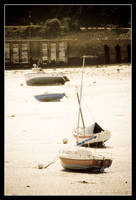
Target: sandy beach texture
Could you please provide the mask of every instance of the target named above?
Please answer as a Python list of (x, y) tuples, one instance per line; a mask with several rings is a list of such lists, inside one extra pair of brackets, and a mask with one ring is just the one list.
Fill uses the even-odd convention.
[[(77, 172), (64, 170), (58, 158), (58, 150), (63, 146), (63, 138), (68, 138), (69, 143), (76, 144), (72, 134), (73, 129), (77, 126), (78, 106), (75, 87), (79, 90), (81, 79), (81, 68), (68, 68), (46, 69), (46, 73), (63, 73), (71, 80), (64, 85), (60, 86), (27, 86), (25, 82), (24, 74), (32, 70), (5, 70), (5, 129), (4, 168), (5, 166), (4, 183), (5, 195), (56, 195), (131, 195), (132, 180), (131, 159), (131, 108), (131, 65), (121, 64), (122, 65), (96, 66), (85, 67), (84, 76), (84, 81), (82, 101), (82, 106), (85, 123), (86, 126), (90, 125), (95, 120), (103, 129), (107, 129), (111, 131), (111, 138), (105, 144), (107, 148), (99, 149), (100, 153), (106, 153), (111, 155), (113, 160), (112, 167), (105, 169), (105, 173)], [(60, 102), (40, 102), (35, 99), (33, 95), (41, 94), (46, 92), (51, 93), (65, 92), (68, 97), (64, 97)], [(56, 161), (46, 168), (41, 168), (54, 160)]]

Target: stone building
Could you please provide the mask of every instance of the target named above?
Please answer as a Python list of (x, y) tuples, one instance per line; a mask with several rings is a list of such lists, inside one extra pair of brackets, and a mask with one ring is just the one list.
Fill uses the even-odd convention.
[(51, 39), (8, 39), (6, 36), (5, 43), (5, 66), (10, 68), (15, 67), (22, 67), (31, 68), (33, 63), (37, 63), (40, 62), (43, 67), (52, 66), (58, 66), (62, 65), (65, 66), (78, 65), (78, 66), (82, 64), (82, 55), (90, 55), (90, 58), (87, 57), (86, 64), (91, 65), (109, 64), (120, 63), (131, 63), (131, 28), (91, 28), (91, 30), (85, 30), (77, 32), (61, 35)]

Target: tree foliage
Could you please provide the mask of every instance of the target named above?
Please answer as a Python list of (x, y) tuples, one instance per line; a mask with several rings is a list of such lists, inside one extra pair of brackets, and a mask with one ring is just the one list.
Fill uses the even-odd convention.
[[(129, 5), (93, 5), (89, 4), (91, 5), (54, 5), (56, 6), (47, 5), (39, 6), (41, 5), (33, 6), (13, 6), (7, 5), (5, 11), (5, 15), (6, 25), (30, 25), (30, 21), (34, 24), (40, 24), (43, 20), (43, 22), (48, 20), (49, 19), (57, 19), (61, 21), (65, 18), (70, 18), (71, 23), (76, 24), (78, 21), (78, 26), (86, 26), (84, 27), (93, 26), (99, 26), (109, 24), (116, 24), (120, 26), (127, 26), (129, 21), (131, 20), (131, 6)], [(54, 20), (53, 22), (48, 21), (48, 23), (54, 23), (54, 25), (54, 26), (58, 26), (59, 22)], [(68, 29), (68, 25), (64, 25), (67, 26)], [(56, 22), (57, 25), (55, 25)]]
[(45, 32), (47, 36), (52, 35), (50, 36), (58, 35), (60, 33), (61, 29), (61, 23), (59, 19), (55, 18), (51, 19), (46, 20), (45, 25), (44, 23), (45, 28)]

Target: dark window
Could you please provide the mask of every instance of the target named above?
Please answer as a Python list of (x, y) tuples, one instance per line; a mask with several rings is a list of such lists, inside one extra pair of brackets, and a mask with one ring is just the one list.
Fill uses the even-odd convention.
[(128, 61), (129, 62), (131, 62), (131, 47), (129, 43), (127, 46)]
[(117, 63), (121, 63), (121, 49), (119, 45), (118, 44), (115, 48), (116, 54), (116, 61)]
[(104, 45), (105, 57), (105, 64), (111, 63), (110, 62), (110, 50), (108, 46), (106, 45)]

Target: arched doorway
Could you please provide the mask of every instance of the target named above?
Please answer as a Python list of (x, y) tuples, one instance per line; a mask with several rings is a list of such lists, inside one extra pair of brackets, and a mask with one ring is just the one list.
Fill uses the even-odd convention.
[(105, 59), (105, 64), (109, 64), (110, 62), (110, 47), (109, 49), (108, 45), (104, 45)]
[(121, 49), (119, 45), (116, 45), (115, 49), (116, 53), (116, 61), (117, 63), (121, 63)]
[(128, 60), (126, 61), (131, 62), (131, 45), (129, 43), (127, 46), (127, 50)]

